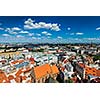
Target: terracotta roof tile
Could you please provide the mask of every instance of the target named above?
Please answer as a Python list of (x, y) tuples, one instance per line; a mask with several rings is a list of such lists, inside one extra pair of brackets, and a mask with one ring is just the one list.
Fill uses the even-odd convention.
[(90, 75), (96, 76), (100, 76), (100, 71), (95, 68), (93, 68), (87, 65), (85, 65), (85, 67), (83, 63), (78, 63), (79, 66), (83, 68), (85, 68), (85, 74)]
[(97, 70), (97, 76), (99, 76), (100, 78), (100, 70)]
[(49, 65), (50, 64), (45, 64), (41, 66), (39, 66), (34, 68), (34, 71), (36, 79), (42, 78), (43, 76), (47, 75), (48, 72), (50, 74), (51, 73), (51, 69)]
[(27, 76), (22, 76), (22, 80), (26, 80), (27, 78)]
[(18, 63), (18, 60), (16, 61), (11, 62), (11, 64), (15, 64)]
[(8, 78), (10, 80), (14, 79), (14, 76), (13, 75), (9, 75)]
[(85, 65), (82, 63), (78, 63), (78, 64), (81, 68), (85, 68)]
[(23, 59), (19, 59), (21, 60), (17, 60), (10, 63), (12, 64), (21, 63), (25, 61)]
[(88, 76), (89, 74), (95, 76), (99, 76), (100, 74), (99, 70), (95, 68), (92, 68), (88, 66), (86, 66), (85, 71), (85, 72)]
[(29, 63), (33, 64), (36, 62), (32, 61)]
[(3, 83), (4, 79), (6, 82), (8, 79), (5, 73), (1, 70), (0, 71), (0, 83)]
[(23, 71), (22, 70), (24, 69), (19, 69), (15, 75), (16, 75), (16, 77), (20, 76), (20, 73), (21, 75)]
[(28, 60), (33, 61), (34, 61), (34, 57), (33, 59), (32, 57)]
[(35, 78), (38, 79), (43, 77), (47, 75), (48, 74), (55, 74), (59, 73), (59, 71), (56, 65), (54, 65), (50, 66), (49, 64), (45, 64), (41, 66), (39, 66), (34, 68)]
[(15, 79), (16, 83), (20, 83), (21, 79), (21, 78), (17, 76)]
[(24, 71), (22, 72), (27, 72), (31, 71), (31, 68), (30, 67), (26, 67)]
[(52, 65), (54, 66), (51, 66), (52, 74), (56, 74), (60, 72), (59, 71), (56, 65)]

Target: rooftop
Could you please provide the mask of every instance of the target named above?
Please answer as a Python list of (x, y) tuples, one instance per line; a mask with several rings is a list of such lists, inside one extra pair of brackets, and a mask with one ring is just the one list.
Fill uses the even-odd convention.
[(38, 79), (43, 77), (47, 75), (48, 74), (54, 74), (59, 73), (59, 71), (56, 65), (52, 65), (52, 66), (48, 64), (43, 64), (45, 65), (39, 66), (34, 68), (35, 78)]

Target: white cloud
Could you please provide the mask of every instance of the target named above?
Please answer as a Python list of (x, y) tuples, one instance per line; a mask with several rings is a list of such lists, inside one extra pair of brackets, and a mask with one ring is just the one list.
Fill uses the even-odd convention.
[(8, 34), (2, 34), (2, 36), (7, 37), (11, 36)]
[(42, 34), (47, 34), (48, 32), (47, 31), (43, 31)]
[(48, 37), (49, 36), (53, 35), (51, 33), (47, 33)]
[(4, 30), (4, 28), (0, 28), (0, 30)]
[(10, 28), (6, 28), (5, 31), (10, 31), (11, 29)]
[(100, 27), (97, 27), (96, 30), (100, 30)]
[(56, 31), (60, 31), (60, 27), (59, 26), (61, 25), (59, 25), (56, 23), (57, 24), (53, 23), (54, 24), (50, 23), (41, 22), (37, 23), (33, 23), (36, 22), (30, 18), (28, 20), (23, 23), (25, 24), (24, 27), (26, 29), (41, 29), (39, 28), (50, 29)]
[(27, 31), (21, 31), (18, 33), (30, 33)]
[(68, 26), (67, 30), (71, 30), (70, 26), (69, 28)]
[(29, 25), (24, 25), (24, 29), (33, 29), (33, 27)]
[(36, 37), (32, 37), (32, 39), (36, 39)]
[(15, 36), (18, 38), (23, 38), (25, 36), (20, 35)]
[(42, 34), (49, 36), (53, 34), (46, 32), (48, 31), (43, 31)]
[(52, 24), (52, 26), (51, 30), (60, 31), (60, 29), (58, 25), (59, 24)]
[(5, 31), (11, 34), (18, 34), (18, 33), (21, 29), (17, 27), (12, 27), (14, 28), (6, 28)]
[(5, 31), (11, 34), (17, 34), (17, 32), (13, 31), (12, 28), (6, 28)]
[(33, 21), (30, 17), (28, 20), (23, 23), (28, 24), (29, 24), (29, 25), (34, 22), (36, 21), (34, 19)]
[(85, 33), (77, 32), (76, 35), (83, 35)]
[(29, 33), (28, 36), (33, 36), (35, 34), (33, 33)]
[(21, 29), (17, 27), (13, 27), (12, 30), (13, 31), (20, 31)]
[(84, 38), (91, 41), (94, 40), (100, 40), (100, 38)]
[(12, 32), (12, 34), (17, 34), (17, 32)]
[(37, 36), (41, 36), (41, 34), (36, 34)]
[(59, 39), (62, 39), (62, 37), (60, 36), (56, 37)]
[(10, 28), (6, 28), (5, 31), (11, 33), (11, 29)]
[(79, 32), (75, 33), (73, 32), (71, 33), (66, 33), (67, 36), (68, 34), (71, 35), (83, 35), (85, 33)]

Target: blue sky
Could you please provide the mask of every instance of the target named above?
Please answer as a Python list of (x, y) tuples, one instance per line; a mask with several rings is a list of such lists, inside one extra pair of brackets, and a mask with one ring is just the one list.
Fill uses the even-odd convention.
[(88, 42), (93, 42), (97, 43), (100, 42), (100, 17), (94, 16), (74, 16), (54, 16), (56, 17), (50, 16), (52, 17), (48, 16), (1, 16), (0, 19), (0, 42), (23, 42), (40, 43), (48, 43), (46, 42), (53, 43), (75, 43)]

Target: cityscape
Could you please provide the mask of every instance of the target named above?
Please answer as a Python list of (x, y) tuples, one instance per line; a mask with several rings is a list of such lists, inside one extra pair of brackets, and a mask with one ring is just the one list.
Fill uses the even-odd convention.
[(100, 83), (100, 17), (94, 16), (0, 16), (0, 83)]

